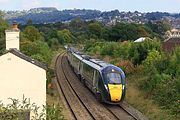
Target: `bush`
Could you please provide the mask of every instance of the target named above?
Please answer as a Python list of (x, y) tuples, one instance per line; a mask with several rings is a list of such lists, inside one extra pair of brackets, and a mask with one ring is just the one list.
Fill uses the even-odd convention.
[(155, 39), (148, 39), (148, 37), (145, 41), (138, 43), (134, 43), (131, 48), (129, 52), (129, 59), (133, 61), (133, 64), (138, 65), (136, 64), (141, 64), (143, 60), (144, 61), (145, 60), (147, 56), (149, 51), (153, 50), (153, 49), (160, 52), (161, 45), (159, 41)]
[(153, 50), (149, 52), (147, 58), (143, 61), (144, 67), (145, 65), (148, 70), (149, 68), (150, 66), (150, 68), (153, 67), (155, 62), (160, 60), (161, 58), (161, 56), (159, 52), (153, 49)]
[(114, 57), (119, 57), (125, 60), (128, 60), (129, 52), (132, 45), (132, 42), (128, 42), (127, 41), (120, 43), (116, 43), (118, 46), (116, 50), (114, 52)]
[(126, 74), (131, 74), (135, 72), (135, 68), (132, 62), (128, 60), (123, 60), (125, 61), (122, 61), (116, 64), (116, 66), (117, 66), (121, 68), (125, 71)]
[(177, 48), (175, 52), (169, 55), (165, 54), (160, 54), (158, 51), (154, 50), (150, 51), (148, 54), (147, 58), (143, 62), (145, 68), (145, 72), (148, 76), (148, 79), (144, 80), (141, 84), (141, 87), (145, 90), (147, 91), (148, 96), (155, 100), (160, 106), (165, 109), (170, 110), (172, 114), (174, 117), (178, 117), (178, 106), (180, 106), (179, 98), (180, 98), (180, 81), (179, 73), (180, 69), (179, 56), (179, 48)]
[(106, 56), (106, 55), (110, 56), (114, 56), (114, 54), (118, 47), (118, 44), (114, 42), (110, 42), (110, 43), (104, 45), (101, 49), (100, 53), (102, 56)]
[(0, 119), (3, 120), (28, 120), (30, 116), (30, 112), (31, 112), (33, 116), (31, 116), (32, 118), (32, 120), (45, 120), (46, 117), (46, 120), (63, 120), (64, 118), (61, 112), (62, 112), (62, 108), (57, 105), (51, 105), (43, 106), (43, 108), (40, 112), (39, 107), (41, 107), (34, 104), (35, 103), (31, 104), (29, 100), (23, 96), (23, 100), (22, 101), (18, 101), (20, 100), (9, 98), (12, 100), (12, 104), (4, 105), (1, 101), (0, 104)]
[(47, 110), (47, 115), (46, 120), (64, 120), (64, 116), (61, 114), (62, 110), (61, 106), (60, 108), (59, 105), (53, 105), (55, 104), (51, 105), (53, 106), (47, 105), (46, 112)]
[(48, 86), (51, 82), (52, 84), (52, 78), (55, 78), (55, 74), (54, 69), (48, 68), (47, 73), (47, 82), (46, 80), (47, 84), (46, 82), (47, 87), (45, 88), (48, 88)]

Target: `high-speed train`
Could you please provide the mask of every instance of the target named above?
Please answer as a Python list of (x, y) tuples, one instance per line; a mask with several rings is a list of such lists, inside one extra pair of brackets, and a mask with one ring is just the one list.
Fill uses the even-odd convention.
[(69, 63), (72, 67), (73, 68), (75, 73), (79, 76), (81, 81), (94, 93), (96, 97), (99, 101), (111, 104), (118, 104), (122, 102), (125, 96), (126, 89), (125, 82), (125, 75), (123, 71), (118, 67), (98, 59), (92, 59), (91, 57), (81, 53), (76, 50), (75, 48), (70, 47), (68, 48), (67, 49), (68, 59)]

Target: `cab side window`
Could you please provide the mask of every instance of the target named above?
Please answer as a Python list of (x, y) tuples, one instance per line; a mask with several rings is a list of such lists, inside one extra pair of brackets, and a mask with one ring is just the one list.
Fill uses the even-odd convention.
[(100, 75), (99, 71), (95, 70), (95, 77), (93, 81), (93, 86), (98, 87), (97, 83), (98, 83), (100, 76)]

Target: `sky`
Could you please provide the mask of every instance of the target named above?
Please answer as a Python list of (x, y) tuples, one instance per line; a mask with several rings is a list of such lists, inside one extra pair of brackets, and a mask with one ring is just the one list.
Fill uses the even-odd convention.
[(94, 9), (104, 11), (108, 11), (112, 10), (117, 9), (120, 11), (131, 11), (150, 12), (154, 12), (158, 11), (162, 12), (179, 13), (180, 13), (180, 0), (0, 0), (0, 10), (28, 10), (32, 8), (43, 7), (55, 7), (59, 10), (70, 9), (75, 9), (73, 8), (80, 9)]

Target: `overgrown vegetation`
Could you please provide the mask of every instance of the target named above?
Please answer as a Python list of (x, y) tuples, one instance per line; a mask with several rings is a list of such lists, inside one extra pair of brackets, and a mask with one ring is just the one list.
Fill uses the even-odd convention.
[(140, 87), (144, 89), (147, 93), (148, 97), (149, 97), (153, 99), (161, 106), (165, 109), (170, 110), (171, 114), (175, 116), (179, 116), (180, 117), (178, 113), (179, 111), (178, 107), (180, 106), (179, 97), (180, 99), (180, 61), (180, 48), (177, 48), (171, 55), (167, 55), (163, 53), (161, 55), (158, 51), (154, 50), (149, 52), (147, 57), (144, 63), (145, 72), (147, 73), (149, 79), (142, 81), (142, 85)]
[(14, 99), (10, 98), (10, 99), (12, 102), (11, 104), (5, 105), (4, 104), (0, 102), (0, 119), (3, 120), (26, 120), (30, 118), (31, 115), (31, 120), (62, 120), (64, 119), (62, 115), (61, 114), (62, 108), (59, 107), (59, 105), (51, 105), (43, 106), (43, 109), (40, 109), (41, 106), (38, 106), (34, 103), (30, 103), (30, 100), (26, 98), (25, 99), (23, 95), (23, 97), (22, 101), (18, 100), (19, 99)]

